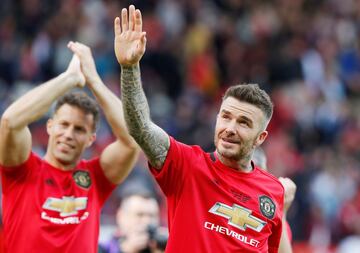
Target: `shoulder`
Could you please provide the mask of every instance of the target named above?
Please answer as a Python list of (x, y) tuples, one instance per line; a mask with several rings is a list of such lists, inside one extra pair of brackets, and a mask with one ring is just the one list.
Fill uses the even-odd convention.
[(99, 168), (101, 168), (100, 163), (100, 157), (98, 156), (93, 158), (92, 158), (88, 160), (87, 159), (83, 159), (77, 164), (76, 169), (80, 169), (91, 170), (89, 171)]
[(261, 177), (261, 181), (265, 183), (266, 181), (266, 185), (271, 186), (269, 189), (271, 189), (276, 192), (277, 192), (282, 196), (284, 193), (284, 188), (279, 179), (270, 173), (258, 167), (255, 167), (256, 170), (258, 170), (258, 172)]
[(35, 152), (31, 151), (26, 161), (21, 164), (14, 166), (9, 167), (0, 165), (1, 170), (6, 173), (8, 172), (19, 171), (22, 169), (32, 169), (35, 167), (41, 167), (42, 164), (46, 162), (38, 155)]
[(191, 155), (200, 156), (207, 153), (198, 145), (189, 145), (181, 142), (170, 136), (170, 150), (183, 153), (185, 155)]
[(32, 151), (30, 154), (28, 159), (27, 162), (35, 164), (39, 164), (39, 165), (46, 162), (45, 161), (43, 158), (42, 158), (37, 154)]

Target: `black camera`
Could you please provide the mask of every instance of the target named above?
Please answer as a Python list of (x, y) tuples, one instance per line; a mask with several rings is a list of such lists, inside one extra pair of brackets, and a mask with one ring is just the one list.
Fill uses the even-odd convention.
[(147, 230), (149, 235), (149, 240), (151, 244), (152, 241), (155, 245), (156, 249), (163, 250), (165, 250), (168, 239), (168, 236), (167, 229), (153, 225), (149, 225)]

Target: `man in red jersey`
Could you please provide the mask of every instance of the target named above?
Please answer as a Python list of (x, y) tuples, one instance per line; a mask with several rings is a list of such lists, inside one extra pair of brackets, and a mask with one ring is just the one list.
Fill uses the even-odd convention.
[[(128, 133), (124, 123), (121, 101), (104, 85), (98, 74), (89, 48), (83, 44), (71, 42), (67, 46), (73, 51), (74, 55), (66, 71), (53, 79), (31, 90), (8, 107), (2, 115), (0, 129), (0, 157), (3, 197), (3, 215), (6, 252), (16, 253), (33, 252), (39, 253), (60, 252), (97, 252), (100, 209), (111, 192), (127, 175), (135, 162), (140, 149)], [(74, 88), (82, 88), (86, 85), (92, 91), (104, 113), (117, 139), (104, 149), (99, 157), (89, 160), (80, 160), (84, 150), (92, 144), (96, 137), (95, 131), (99, 115), (99, 110), (96, 102), (84, 93), (74, 92), (66, 93)], [(43, 116), (58, 98), (53, 117), (49, 119), (46, 126), (49, 139), (45, 157), (41, 158), (31, 151), (31, 135), (28, 125)]]
[(121, 85), (125, 119), (130, 133), (141, 147), (148, 158), (151, 171), (167, 197), (169, 225), (169, 237), (166, 252), (193, 253), (216, 252), (248, 252), (277, 253), (282, 230), (282, 216), (284, 189), (278, 179), (254, 165), (251, 159), (255, 148), (262, 144), (268, 134), (266, 128), (272, 116), (273, 106), (269, 96), (256, 85), (238, 85), (230, 87), (225, 94), (217, 118), (215, 132), (215, 141), (216, 151), (210, 155), (197, 146), (189, 146), (175, 140), (151, 121), (147, 101), (141, 83), (139, 62), (145, 51), (146, 41), (146, 33), (142, 31), (142, 21), (141, 12), (131, 5), (128, 10), (122, 9), (121, 18), (116, 18), (114, 22), (115, 38), (115, 53), (121, 68)]

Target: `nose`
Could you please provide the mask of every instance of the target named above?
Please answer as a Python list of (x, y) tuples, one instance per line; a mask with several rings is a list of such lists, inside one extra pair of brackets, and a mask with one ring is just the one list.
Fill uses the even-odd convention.
[(64, 136), (68, 139), (73, 139), (74, 131), (73, 127), (68, 127), (64, 132)]
[(225, 133), (228, 135), (234, 135), (236, 132), (236, 122), (234, 121), (229, 122), (226, 126)]

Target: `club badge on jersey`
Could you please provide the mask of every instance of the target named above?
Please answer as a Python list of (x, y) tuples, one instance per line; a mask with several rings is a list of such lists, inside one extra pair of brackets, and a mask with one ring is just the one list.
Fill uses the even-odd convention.
[(91, 186), (91, 179), (89, 173), (90, 172), (79, 170), (78, 170), (73, 173), (73, 178), (76, 184), (81, 187), (87, 189)]
[(261, 213), (267, 218), (269, 219), (273, 219), (275, 214), (276, 207), (272, 199), (267, 196), (264, 195), (259, 197), (260, 209)]

